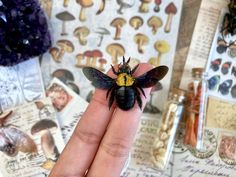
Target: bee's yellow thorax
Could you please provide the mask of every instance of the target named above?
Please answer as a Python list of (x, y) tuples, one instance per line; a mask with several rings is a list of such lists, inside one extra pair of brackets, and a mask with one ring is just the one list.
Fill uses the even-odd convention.
[(132, 86), (134, 82), (135, 79), (131, 76), (126, 73), (123, 73), (119, 74), (116, 80), (116, 84), (119, 86)]

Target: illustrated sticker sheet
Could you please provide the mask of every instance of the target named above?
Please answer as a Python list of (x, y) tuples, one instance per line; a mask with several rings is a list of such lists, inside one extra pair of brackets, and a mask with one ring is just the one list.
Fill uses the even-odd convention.
[(2, 176), (7, 177), (17, 177), (22, 176), (26, 177), (39, 176), (47, 176), (54, 165), (64, 147), (64, 143), (59, 126), (56, 119), (56, 114), (51, 102), (49, 98), (29, 103), (23, 105), (6, 111), (0, 115), (0, 157), (1, 155), (0, 164), (0, 169)]
[(88, 104), (86, 101), (77, 94), (69, 87), (64, 84), (59, 79), (55, 78), (51, 81), (51, 82), (46, 91), (46, 95), (51, 98), (54, 107), (57, 113), (57, 117), (61, 128), (62, 134), (63, 137), (66, 143), (67, 143), (71, 136), (77, 124), (86, 108)]
[(31, 59), (27, 61), (26, 61), (14, 66), (10, 67), (0, 67), (0, 111), (2, 111), (15, 106), (19, 105), (23, 103), (30, 102), (34, 100), (39, 99), (45, 96), (44, 89), (44, 85), (43, 85), (41, 72), (39, 64), (38, 59)]
[(232, 35), (228, 33), (226, 34), (225, 34), (227, 29), (224, 30), (224, 26), (223, 24), (225, 15), (230, 13), (226, 10), (223, 10), (221, 16), (217, 30), (212, 44), (211, 53), (210, 53), (206, 69), (206, 71), (208, 75), (208, 95), (215, 96), (222, 99), (236, 103), (236, 35)]
[[(48, 0), (41, 0), (42, 6), (46, 9), (52, 28), (52, 33), (54, 40), (53, 46), (48, 54), (45, 54), (43, 58), (43, 69), (47, 69), (50, 73), (49, 75), (44, 74), (45, 82), (49, 81), (51, 76), (55, 76), (61, 78), (65, 84), (73, 82), (75, 90), (80, 90), (80, 95), (85, 99), (91, 95), (91, 91), (94, 89), (84, 76), (82, 72), (81, 68), (85, 66), (91, 66), (105, 72), (109, 69), (111, 64), (119, 64), (122, 60), (123, 55), (127, 59), (131, 57), (130, 65), (133, 67), (141, 62), (148, 62), (154, 66), (165, 65), (169, 66), (169, 71), (167, 75), (161, 82), (162, 86), (158, 85), (153, 89), (153, 93), (150, 101), (145, 110), (146, 113), (157, 114), (161, 112), (168, 93), (172, 68), (178, 33), (182, 4), (182, 0), (150, 1), (146, 2), (134, 0), (119, 0), (109, 1), (105, 0), (95, 1), (90, 0), (86, 1), (67, 1), (60, 0), (56, 1)], [(70, 73), (71, 78), (62, 78), (58, 74), (58, 70), (66, 73)], [(46, 67), (49, 62), (50, 68)]]

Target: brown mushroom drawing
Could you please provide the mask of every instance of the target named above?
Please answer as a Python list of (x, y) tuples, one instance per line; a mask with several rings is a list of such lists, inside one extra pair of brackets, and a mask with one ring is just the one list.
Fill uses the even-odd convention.
[(100, 64), (98, 69), (102, 71), (106, 71), (105, 70), (104, 66), (107, 62), (105, 58), (101, 58), (98, 60), (99, 64)]
[(118, 63), (118, 57), (120, 57), (124, 56), (125, 52), (125, 51), (124, 47), (120, 44), (116, 43), (113, 43), (109, 45), (106, 47), (106, 50), (109, 55), (111, 55), (112, 59), (112, 64), (114, 65)]
[(96, 67), (97, 61), (99, 57), (100, 59), (103, 55), (102, 52), (98, 50), (94, 50), (93, 52), (92, 50), (92, 57), (93, 55), (92, 60), (92, 66), (95, 67)]
[(90, 7), (93, 6), (93, 1), (91, 0), (76, 0), (76, 1), (81, 7), (79, 18), (79, 20), (83, 22), (86, 21), (85, 10), (85, 9)]
[(106, 5), (106, 1), (108, 0), (101, 0), (101, 5), (100, 3), (99, 9), (96, 13), (96, 15), (97, 15), (101, 14), (104, 10)]
[(61, 35), (67, 35), (66, 28), (66, 23), (67, 21), (71, 21), (75, 20), (75, 17), (70, 13), (66, 11), (62, 12), (56, 15), (56, 18), (62, 21), (62, 30)]
[(66, 40), (60, 40), (56, 43), (60, 48), (60, 52), (59, 52), (57, 61), (60, 62), (65, 53), (65, 52), (70, 53), (72, 53), (74, 50), (74, 46), (70, 41)]
[(160, 28), (163, 24), (162, 20), (161, 19), (161, 18), (155, 16), (151, 16), (153, 17), (150, 17), (147, 23), (148, 23), (148, 26), (152, 28), (152, 33), (155, 34), (157, 33), (158, 28)]
[(43, 8), (45, 11), (48, 17), (51, 18), (52, 9), (53, 1), (51, 0), (40, 0), (40, 3)]
[(149, 12), (149, 3), (153, 2), (151, 1), (153, 0), (140, 0), (141, 2), (141, 4), (139, 8), (139, 12), (144, 13), (145, 13)]
[(154, 45), (154, 47), (158, 53), (158, 54), (157, 58), (151, 58), (149, 61), (149, 63), (155, 66), (160, 66), (161, 59), (162, 55), (168, 52), (169, 52), (170, 48), (169, 44), (165, 41), (163, 40), (159, 40), (161, 41), (157, 41)]
[(84, 59), (84, 55), (83, 54), (80, 54), (76, 55), (76, 65), (77, 67), (81, 67), (82, 65), (82, 60)]
[(136, 30), (138, 30), (143, 24), (143, 19), (142, 18), (138, 16), (135, 16), (131, 18), (129, 22), (130, 23), (130, 27), (131, 26)]
[(118, 10), (117, 9), (117, 13), (122, 14), (123, 14), (123, 11), (121, 10), (133, 7), (135, 4), (135, 0), (132, 0), (132, 2), (128, 2), (131, 0), (117, 0), (117, 4), (120, 6)]
[(110, 35), (111, 34), (110, 31), (105, 28), (101, 27), (99, 27), (97, 31), (94, 32), (100, 35), (100, 37), (99, 35), (100, 39), (98, 45), (99, 48), (102, 44), (103, 38), (104, 40), (104, 35)]
[(58, 60), (59, 54), (59, 50), (60, 52), (59, 48), (55, 47), (51, 47), (53, 48), (50, 48), (49, 53), (50, 53), (52, 57), (55, 62), (61, 62)]
[(121, 28), (126, 24), (126, 20), (122, 18), (116, 18), (111, 22), (110, 26), (111, 24), (111, 26), (116, 28), (116, 31), (114, 39), (117, 40), (121, 39), (120, 38), (121, 32)]
[(68, 7), (70, 0), (64, 0), (63, 5), (64, 7)]
[(168, 18), (165, 26), (164, 31), (167, 33), (171, 31), (171, 27), (173, 16), (177, 13), (177, 9), (174, 3), (172, 2), (166, 7), (165, 12), (167, 15), (168, 13)]
[(91, 61), (93, 57), (93, 52), (91, 51), (85, 51), (83, 55), (84, 55), (85, 58), (86, 56), (86, 66), (91, 66)]
[(58, 127), (56, 123), (53, 121), (49, 119), (42, 119), (34, 124), (31, 129), (31, 133), (32, 135), (36, 135), (36, 134), (40, 135), (41, 139), (41, 144), (42, 150), (46, 158), (46, 159), (50, 159), (54, 161), (56, 161), (60, 155), (58, 150), (55, 144), (55, 141), (52, 134), (51, 135), (51, 131), (55, 131)]
[(144, 46), (148, 44), (149, 43), (149, 39), (146, 35), (139, 33), (135, 35), (134, 38), (135, 43), (138, 45), (138, 52), (142, 54), (144, 53)]
[(83, 27), (79, 27), (74, 30), (74, 33), (73, 33), (76, 38), (78, 38), (80, 44), (82, 45), (86, 45), (87, 43), (86, 37), (89, 35), (90, 31), (86, 26), (81, 26)]

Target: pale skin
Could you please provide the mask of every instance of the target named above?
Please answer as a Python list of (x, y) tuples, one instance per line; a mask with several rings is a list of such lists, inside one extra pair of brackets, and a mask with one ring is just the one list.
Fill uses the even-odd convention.
[[(54, 167), (49, 177), (119, 177), (129, 153), (135, 134), (137, 130), (142, 111), (135, 102), (135, 107), (128, 111), (124, 111), (116, 107), (115, 103), (109, 110), (108, 105), (108, 100), (106, 100), (106, 90), (96, 89), (95, 93), (92, 100), (83, 115), (72, 136)], [(152, 69), (151, 65), (147, 64), (140, 64), (140, 65), (134, 75), (136, 77)], [(143, 105), (145, 105), (148, 99), (151, 89), (152, 88), (144, 89), (147, 98), (142, 96)], [(108, 75), (113, 78), (117, 77), (109, 70)]]

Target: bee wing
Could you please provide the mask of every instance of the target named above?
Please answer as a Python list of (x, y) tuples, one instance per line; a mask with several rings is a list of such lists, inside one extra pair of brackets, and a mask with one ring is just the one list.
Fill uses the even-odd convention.
[(92, 85), (96, 87), (97, 88), (104, 89), (108, 89), (112, 87), (114, 83), (114, 79), (113, 79), (110, 77), (106, 75), (100, 71), (94, 68), (90, 67), (84, 67), (83, 70), (84, 75), (86, 76), (88, 80), (92, 81)]
[(152, 87), (153, 86), (166, 75), (168, 71), (168, 67), (166, 66), (161, 66), (154, 68), (151, 70), (136, 78), (135, 79), (135, 86), (139, 87), (144, 88)]

